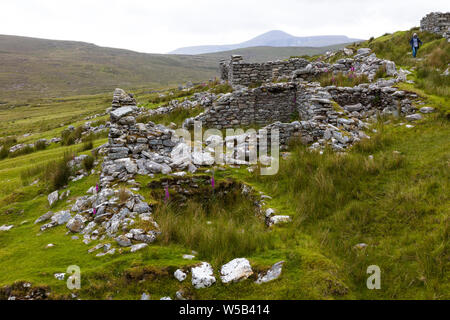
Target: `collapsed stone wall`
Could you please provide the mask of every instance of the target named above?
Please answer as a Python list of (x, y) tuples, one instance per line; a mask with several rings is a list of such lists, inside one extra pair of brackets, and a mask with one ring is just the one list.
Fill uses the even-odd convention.
[(212, 127), (220, 129), (241, 126), (247, 126), (251, 124), (263, 125), (277, 121), (290, 121), (296, 112), (296, 83), (275, 83), (273, 84), (267, 84), (257, 88), (253, 89), (244, 88), (223, 96), (216, 101), (213, 106), (192, 120), (200, 121), (208, 127)]
[(421, 31), (426, 31), (437, 34), (441, 35), (450, 41), (450, 12), (443, 13), (439, 12), (432, 12), (423, 18), (420, 23), (420, 27)]
[(281, 61), (257, 63), (242, 62), (242, 57), (235, 55), (227, 62), (222, 61), (220, 64), (221, 79), (228, 81), (234, 86), (239, 85), (247, 86), (258, 83), (269, 82), (280, 77), (290, 78), (294, 71), (306, 67), (309, 63), (307, 60), (298, 58)]

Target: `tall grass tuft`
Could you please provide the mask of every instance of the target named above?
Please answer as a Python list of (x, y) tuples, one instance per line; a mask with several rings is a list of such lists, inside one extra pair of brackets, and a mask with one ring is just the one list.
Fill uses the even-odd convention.
[(48, 183), (51, 190), (57, 190), (63, 188), (67, 184), (72, 173), (72, 170), (69, 165), (69, 161), (73, 158), (73, 154), (69, 152), (66, 152), (61, 160), (48, 163), (43, 174), (44, 180)]
[(318, 80), (322, 86), (333, 86), (331, 85), (342, 87), (353, 87), (363, 83), (368, 83), (369, 81), (366, 74), (358, 75), (352, 73), (346, 74), (341, 72), (336, 74), (330, 73), (326, 73), (320, 76)]
[(156, 208), (154, 215), (162, 231), (159, 241), (164, 244), (175, 243), (182, 244), (198, 252), (200, 258), (207, 259), (217, 264), (225, 262), (233, 258), (247, 256), (264, 249), (273, 248), (274, 240), (265, 225), (264, 220), (255, 216), (253, 203), (242, 196), (235, 194), (228, 194), (223, 197), (213, 196), (202, 201), (192, 199), (187, 201), (186, 205), (182, 207), (177, 203), (166, 203)]

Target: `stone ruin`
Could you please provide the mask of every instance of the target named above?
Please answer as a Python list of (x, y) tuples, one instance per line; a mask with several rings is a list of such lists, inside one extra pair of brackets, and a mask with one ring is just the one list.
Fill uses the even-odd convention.
[(432, 12), (427, 15), (422, 19), (420, 23), (420, 27), (421, 31), (426, 31), (437, 34), (441, 35), (445, 38), (450, 42), (450, 12), (443, 13), (439, 12)]
[[(249, 156), (255, 146), (250, 143), (253, 136), (248, 132), (225, 138), (213, 135), (206, 139), (203, 150), (192, 150), (192, 144), (177, 135), (175, 129), (143, 120), (142, 115), (152, 115), (173, 112), (180, 108), (204, 107), (205, 111), (197, 117), (185, 120), (183, 126), (188, 128), (198, 121), (208, 127), (219, 129), (237, 127), (243, 127), (255, 124), (262, 127), (255, 133), (258, 143), (264, 135), (270, 145), (274, 131), (279, 131), (280, 149), (286, 149), (294, 136), (313, 150), (320, 150), (329, 144), (335, 151), (343, 151), (358, 141), (368, 137), (364, 132), (380, 114), (404, 114), (412, 120), (420, 119), (420, 114), (410, 114), (415, 112), (414, 101), (419, 98), (414, 94), (393, 88), (394, 83), (406, 80), (405, 71), (398, 70), (392, 62), (379, 59), (366, 48), (350, 54), (347, 49), (347, 57), (331, 64), (319, 61), (299, 64), (301, 69), (284, 71), (278, 77), (289, 77), (289, 81), (273, 82), (272, 75), (263, 81), (261, 86), (254, 88), (234, 84), (232, 93), (215, 95), (209, 92), (197, 94), (181, 102), (173, 102), (152, 111), (138, 106), (133, 96), (120, 89), (115, 90), (111, 107), (108, 111), (110, 115), (108, 142), (96, 149), (97, 154), (103, 156), (98, 184), (99, 190), (93, 187), (88, 190), (86, 195), (78, 198), (71, 208), (57, 213), (47, 212), (34, 223), (43, 223), (41, 231), (65, 224), (69, 233), (82, 235), (84, 244), (88, 244), (92, 241), (113, 239), (119, 248), (112, 247), (111, 243), (102, 243), (90, 248), (89, 252), (100, 256), (122, 252), (122, 248), (130, 247), (131, 252), (137, 251), (154, 242), (160, 233), (159, 225), (153, 219), (152, 208), (139, 193), (139, 184), (134, 180), (137, 175), (153, 176), (158, 173), (171, 178), (153, 182), (149, 187), (163, 190), (163, 183), (182, 194), (189, 195), (183, 186), (192, 184), (209, 185), (208, 174), (201, 179), (187, 176), (187, 172), (195, 173), (201, 165), (209, 167), (215, 163), (214, 152), (216, 146), (231, 146), (232, 152), (224, 154), (223, 164), (248, 165), (253, 171)], [(372, 75), (380, 66), (384, 66), (392, 78), (365, 83), (352, 88), (331, 86), (322, 88), (319, 83), (305, 80), (327, 70), (351, 70), (356, 73)], [(289, 221), (290, 217), (274, 215), (274, 210), (264, 208), (264, 195), (257, 195), (261, 199), (254, 202), (257, 210), (268, 225)], [(139, 230), (134, 224), (146, 220), (148, 228)], [(243, 192), (255, 194), (249, 186), (242, 185)], [(119, 190), (118, 183), (130, 185), (131, 189)], [(432, 112), (423, 107), (421, 113)], [(263, 145), (256, 144), (260, 152)], [(260, 156), (260, 163), (267, 165)], [(293, 116), (300, 119), (292, 121)]]
[[(286, 148), (291, 136), (300, 137), (303, 143), (313, 143), (314, 148), (329, 144), (336, 150), (342, 150), (366, 136), (363, 131), (381, 114), (407, 115), (416, 111), (412, 102), (418, 98), (416, 94), (398, 90), (392, 86), (399, 82), (406, 81), (407, 71), (397, 69), (394, 62), (377, 58), (369, 48), (361, 48), (356, 53), (346, 47), (343, 51), (345, 58), (338, 59), (335, 63), (327, 63), (321, 60), (310, 62), (304, 59), (291, 59), (284, 61), (261, 63), (245, 63), (240, 56), (233, 56), (228, 63), (221, 62), (221, 79), (232, 84), (234, 91), (222, 96), (206, 107), (204, 112), (196, 117), (185, 121), (184, 126), (190, 128), (198, 120), (207, 127), (221, 129), (255, 125), (270, 129), (277, 127), (280, 131), (281, 147)], [(368, 82), (352, 87), (338, 87), (334, 86), (322, 87), (315, 80), (324, 73), (342, 73), (348, 76), (367, 76)], [(375, 74), (382, 67), (389, 79), (379, 79), (375, 81)], [(259, 86), (252, 88), (259, 81)], [(330, 57), (335, 53), (329, 53)]]

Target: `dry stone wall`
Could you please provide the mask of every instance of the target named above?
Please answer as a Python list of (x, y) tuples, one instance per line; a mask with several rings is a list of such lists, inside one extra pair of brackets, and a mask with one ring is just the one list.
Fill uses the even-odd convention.
[(276, 83), (269, 84), (253, 89), (244, 88), (225, 95), (216, 101), (213, 106), (195, 118), (191, 120), (188, 124), (192, 126), (193, 120), (200, 121), (208, 127), (212, 127), (220, 129), (241, 126), (247, 126), (252, 124), (263, 125), (279, 121), (287, 122), (291, 120), (296, 113), (296, 83)]
[(450, 41), (450, 12), (443, 13), (439, 12), (434, 12), (425, 16), (421, 21), (420, 26), (422, 31), (426, 31), (434, 33), (441, 35)]
[(280, 77), (290, 78), (294, 71), (306, 67), (309, 63), (307, 60), (298, 58), (286, 60), (287, 61), (280, 61), (261, 63), (256, 63), (242, 62), (242, 56), (232, 56), (231, 60), (227, 62), (222, 61), (220, 65), (221, 79), (228, 81), (234, 86), (239, 85), (248, 86), (254, 84), (267, 82)]

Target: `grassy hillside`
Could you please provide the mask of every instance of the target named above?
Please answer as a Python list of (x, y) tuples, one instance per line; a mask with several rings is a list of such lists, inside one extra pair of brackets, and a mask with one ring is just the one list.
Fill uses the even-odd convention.
[[(266, 230), (248, 213), (251, 209), (242, 197), (232, 193), (223, 198), (211, 196), (207, 200), (191, 199), (185, 209), (180, 209), (175, 202), (156, 207), (155, 214), (165, 234), (157, 242), (138, 252), (99, 257), (86, 251), (100, 240), (87, 246), (67, 235), (64, 226), (41, 232), (32, 221), (49, 210), (47, 201), (48, 187), (44, 179), (34, 185), (28, 182), (40, 176), (32, 170), (62, 157), (68, 151), (83, 153), (78, 146), (66, 147), (55, 145), (27, 155), (0, 160), (0, 225), (13, 224), (14, 228), (0, 234), (0, 287), (19, 281), (30, 281), (33, 285), (49, 287), (52, 292), (51, 298), (71, 298), (64, 281), (57, 281), (52, 274), (65, 271), (70, 264), (80, 265), (82, 272), (82, 288), (77, 293), (80, 299), (138, 299), (143, 292), (149, 293), (153, 299), (169, 296), (182, 289), (187, 297), (195, 299), (450, 299), (449, 238), (450, 206), (450, 140), (448, 82), (440, 75), (448, 61), (446, 54), (449, 44), (430, 34), (420, 34), (426, 45), (419, 53), (419, 59), (412, 59), (405, 41), (413, 30), (389, 35), (364, 43), (358, 47), (371, 46), (379, 55), (393, 59), (400, 66), (413, 72), (408, 78), (415, 83), (398, 85), (401, 89), (413, 91), (420, 95), (426, 106), (434, 107), (438, 112), (426, 115), (411, 128), (405, 127), (406, 120), (402, 118), (386, 118), (366, 131), (372, 138), (355, 145), (345, 156), (328, 150), (321, 154), (309, 151), (302, 145), (292, 145), (290, 157), (280, 162), (280, 172), (274, 176), (262, 176), (248, 172), (244, 167), (216, 171), (216, 183), (244, 182), (272, 198), (265, 202), (278, 213), (293, 216), (293, 222)], [(37, 132), (34, 136), (18, 139), (22, 141), (33, 141), (39, 137), (57, 136), (62, 128), (40, 126), (41, 120), (81, 124), (85, 115), (101, 112), (110, 105), (110, 94), (48, 101), (40, 109), (38, 104), (31, 106), (28, 120), (20, 117), (27, 107), (2, 109), (1, 124), (11, 116), (19, 129), (12, 129), (14, 123), (0, 127), (1, 133), (20, 134), (30, 131)], [(286, 261), (281, 278), (270, 283), (257, 285), (251, 280), (225, 285), (219, 282), (207, 289), (194, 290), (188, 282), (179, 283), (172, 275), (178, 267), (193, 265), (200, 261), (210, 261), (217, 272), (224, 260), (243, 255), (249, 259), (255, 271), (265, 270), (276, 261)], [(69, 185), (71, 202), (99, 180), (95, 174)], [(367, 290), (367, 266), (375, 264), (381, 268), (381, 290)], [(155, 108), (157, 94), (144, 91), (135, 91), (139, 102)], [(148, 185), (152, 179), (148, 177), (137, 177), (142, 187), (139, 192), (148, 201), (156, 201)], [(198, 251), (196, 259), (192, 261), (182, 259), (182, 254)], [(67, 208), (67, 201), (59, 201), (53, 211)], [(60, 114), (49, 115), (52, 105), (61, 110)], [(101, 145), (106, 139), (97, 139), (93, 146)], [(361, 243), (368, 244), (364, 249), (355, 245)], [(31, 179), (23, 179), (23, 175), (32, 175)], [(50, 243), (56, 244), (53, 248), (45, 248)], [(217, 250), (224, 243), (228, 245), (221, 250)], [(428, 74), (420, 70), (431, 68)], [(199, 175), (209, 174), (200, 170)]]
[(158, 88), (177, 85), (188, 81), (201, 82), (218, 76), (219, 59), (228, 59), (231, 54), (243, 54), (247, 60), (254, 61), (261, 61), (287, 58), (292, 55), (303, 55), (323, 53), (330, 48), (282, 48), (258, 47), (208, 55), (170, 55), (141, 53), (125, 50), (101, 47), (88, 43), (68, 41), (59, 41), (2, 35), (0, 35), (0, 105), (16, 102), (23, 102), (31, 99), (104, 93), (112, 91), (115, 87), (132, 88), (151, 87)]
[(22, 101), (29, 97), (50, 97), (100, 93), (113, 90), (117, 87), (133, 88), (145, 86), (159, 87), (192, 81), (204, 81), (216, 75), (217, 65), (215, 60), (206, 57), (148, 54), (118, 49), (100, 47), (95, 45), (81, 42), (59, 41), (0, 35), (0, 101), (4, 102), (12, 100)]

